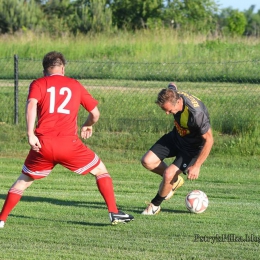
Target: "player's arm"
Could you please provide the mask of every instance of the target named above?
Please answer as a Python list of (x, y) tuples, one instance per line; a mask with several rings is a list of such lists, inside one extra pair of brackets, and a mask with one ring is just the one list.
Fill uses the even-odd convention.
[(37, 99), (31, 98), (29, 99), (28, 99), (26, 107), (26, 118), (27, 130), (28, 142), (33, 150), (38, 151), (41, 147), (41, 145), (38, 138), (35, 136), (34, 131), (34, 127), (37, 115)]
[(99, 119), (100, 113), (97, 107), (97, 106), (92, 110), (90, 111), (88, 116), (87, 119), (83, 125), (81, 129), (81, 137), (84, 139), (86, 139), (92, 136), (92, 125), (94, 125)]
[(214, 142), (213, 136), (211, 128), (203, 135), (202, 136), (205, 141), (204, 145), (196, 161), (188, 170), (188, 179), (192, 179), (190, 180), (196, 179), (198, 178), (201, 165), (202, 165), (207, 158), (210, 153), (212, 147)]

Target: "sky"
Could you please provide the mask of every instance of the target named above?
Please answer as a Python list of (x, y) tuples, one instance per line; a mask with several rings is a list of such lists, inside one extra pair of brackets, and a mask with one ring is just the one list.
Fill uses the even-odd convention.
[(220, 9), (231, 7), (233, 9), (238, 9), (240, 11), (248, 10), (249, 9), (251, 5), (255, 5), (254, 13), (255, 12), (257, 12), (260, 8), (260, 0), (216, 0), (214, 1), (220, 5), (219, 8), (222, 8)]

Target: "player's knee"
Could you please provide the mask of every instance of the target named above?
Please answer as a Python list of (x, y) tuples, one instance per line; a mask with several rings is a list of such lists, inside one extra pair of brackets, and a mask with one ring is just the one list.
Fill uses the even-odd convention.
[(176, 178), (174, 177), (178, 178), (177, 174), (176, 176), (174, 175), (176, 174), (167, 168), (164, 172), (163, 177), (166, 183), (170, 183)]
[(141, 163), (146, 169), (150, 169), (151, 167), (151, 162), (147, 156), (145, 154), (141, 159)]
[(90, 173), (95, 176), (98, 176), (108, 172), (106, 167), (102, 161), (100, 161), (99, 165), (93, 169), (92, 169)]

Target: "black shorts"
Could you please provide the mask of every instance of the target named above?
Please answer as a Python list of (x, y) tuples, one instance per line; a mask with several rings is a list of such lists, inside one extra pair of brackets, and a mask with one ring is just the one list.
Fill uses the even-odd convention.
[(193, 165), (198, 157), (200, 150), (198, 150), (198, 153), (192, 156), (185, 153), (185, 152), (178, 148), (172, 137), (172, 132), (166, 134), (159, 139), (150, 149), (159, 159), (163, 161), (166, 158), (176, 157), (172, 163), (173, 164), (179, 168), (184, 174), (186, 174), (186, 170), (192, 165)]

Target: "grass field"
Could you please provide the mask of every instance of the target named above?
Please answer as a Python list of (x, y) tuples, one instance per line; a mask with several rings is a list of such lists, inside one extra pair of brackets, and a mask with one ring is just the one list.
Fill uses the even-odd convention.
[[(1, 260), (60, 259), (190, 259), (259, 259), (260, 255), (259, 251), (260, 239), (259, 227), (260, 223), (259, 216), (260, 203), (259, 198), (259, 158), (212, 156), (207, 160), (201, 171), (200, 178), (192, 182), (187, 180), (182, 188), (178, 190), (172, 199), (163, 203), (161, 214), (154, 216), (144, 216), (140, 214), (146, 206), (145, 202), (153, 198), (157, 190), (161, 178), (143, 169), (137, 159), (128, 159), (127, 150), (124, 154), (119, 151), (101, 150), (97, 152), (106, 163), (113, 178), (118, 206), (123, 210), (135, 216), (135, 221), (125, 225), (111, 226), (103, 199), (97, 190), (93, 176), (78, 176), (59, 166), (55, 168), (51, 175), (45, 179), (34, 183), (24, 194), (23, 198), (11, 214), (4, 229), (0, 230), (1, 250)], [(0, 188), (0, 205), (4, 202), (5, 195), (10, 186), (17, 177), (23, 163), (24, 152), (15, 158), (1, 157)], [(209, 200), (209, 207), (203, 214), (191, 214), (185, 209), (184, 199), (187, 193), (194, 189), (200, 189), (207, 193)]]
[[(48, 178), (34, 183), (24, 194), (23, 198), (11, 214), (4, 229), (0, 230), (1, 251), (0, 258), (2, 260), (89, 259), (187, 259), (259, 259), (260, 255), (259, 210), (260, 210), (259, 193), (260, 170), (259, 165), (259, 138), (257, 125), (254, 125), (256, 131), (253, 136), (225, 135), (215, 131), (215, 144), (210, 156), (201, 169), (200, 179), (192, 182), (187, 181), (171, 200), (162, 204), (162, 212), (156, 216), (144, 216), (140, 214), (156, 193), (160, 180), (158, 176), (147, 171), (141, 166), (139, 161), (142, 155), (161, 134), (161, 129), (154, 132), (155, 128), (149, 128), (141, 132), (115, 131), (122, 121), (112, 121), (111, 129), (99, 131), (103, 126), (105, 118), (118, 107), (105, 106), (113, 101), (112, 96), (102, 96), (93, 88), (94, 93), (101, 102), (101, 113), (106, 115), (95, 127), (94, 135), (86, 142), (101, 156), (113, 178), (119, 208), (135, 216), (135, 221), (126, 225), (111, 226), (105, 205), (92, 176), (78, 176), (58, 166)], [(8, 190), (20, 173), (23, 162), (28, 150), (24, 126), (14, 126), (3, 121), (0, 125), (0, 208), (3, 203)], [(201, 189), (209, 196), (209, 208), (202, 214), (190, 214), (185, 207), (184, 200), (187, 193), (194, 189)], [(12, 114), (4, 105), (12, 103), (12, 95), (9, 88), (2, 88), (1, 117)], [(148, 116), (150, 111), (154, 117), (166, 116), (151, 109), (144, 110)], [(212, 90), (201, 92), (207, 100), (213, 102), (209, 97)], [(150, 127), (150, 122), (142, 121), (140, 128)], [(150, 96), (143, 99), (140, 104), (147, 103)], [(144, 96), (134, 93), (133, 99)], [(23, 97), (27, 94), (24, 88), (21, 92)], [(20, 110), (24, 109), (24, 104), (20, 104)], [(131, 111), (131, 116), (137, 112)], [(218, 109), (222, 108), (214, 103)], [(107, 93), (115, 90), (110, 89)], [(122, 110), (127, 111), (125, 106)]]
[[(41, 77), (40, 61), (45, 53), (54, 49), (63, 52), (67, 59), (76, 62), (68, 64), (68, 74), (80, 78), (84, 70), (98, 76), (81, 80), (100, 103), (101, 118), (94, 128), (94, 135), (86, 142), (104, 161), (113, 179), (118, 206), (122, 210), (135, 216), (135, 221), (126, 225), (111, 226), (106, 207), (92, 176), (78, 176), (59, 166), (55, 168), (49, 177), (34, 183), (24, 194), (22, 199), (12, 212), (4, 228), (0, 230), (0, 260), (66, 260), (163, 259), (186, 260), (260, 259), (260, 222), (259, 218), (260, 208), (259, 193), (260, 171), (259, 162), (260, 156), (259, 121), (259, 40), (250, 38), (232, 39), (210, 39), (205, 36), (196, 37), (192, 35), (181, 37), (167, 30), (158, 32), (134, 34), (130, 33), (106, 36), (51, 39), (47, 36), (17, 35), (0, 37), (0, 62), (3, 76), (0, 83), (0, 209), (3, 204), (8, 190), (19, 175), (28, 150), (24, 122), (24, 110), (29, 81), (19, 81), (19, 124), (14, 127), (13, 55), (18, 54), (21, 59), (19, 75), (23, 73), (28, 76), (35, 68)], [(168, 83), (168, 74), (175, 80), (179, 73), (183, 76), (178, 84), (179, 89), (190, 92), (202, 99), (209, 108), (214, 132), (215, 143), (211, 154), (201, 169), (200, 178), (193, 182), (186, 180), (184, 186), (178, 190), (172, 199), (163, 203), (161, 214), (154, 216), (144, 216), (140, 214), (156, 193), (160, 182), (160, 178), (144, 169), (139, 162), (143, 154), (163, 132), (168, 131), (172, 126), (172, 117), (166, 117), (154, 103), (156, 93)], [(209, 207), (203, 214), (190, 214), (185, 207), (184, 200), (187, 193), (198, 188), (209, 196)], [(124, 72), (129, 78), (120, 79), (114, 62), (124, 62)], [(164, 62), (172, 64), (163, 71), (153, 64), (158, 63), (163, 66)], [(150, 79), (155, 70), (162, 79)], [(79, 123), (87, 116), (80, 110)], [(91, 69), (86, 63), (82, 64), (78, 60), (93, 62)], [(109, 62), (98, 67), (95, 62)], [(139, 66), (136, 71), (132, 65), (131, 61)], [(198, 62), (206, 65), (200, 66), (193, 66)], [(239, 79), (232, 83), (230, 79)], [(29, 63), (36, 58), (36, 63)]]

